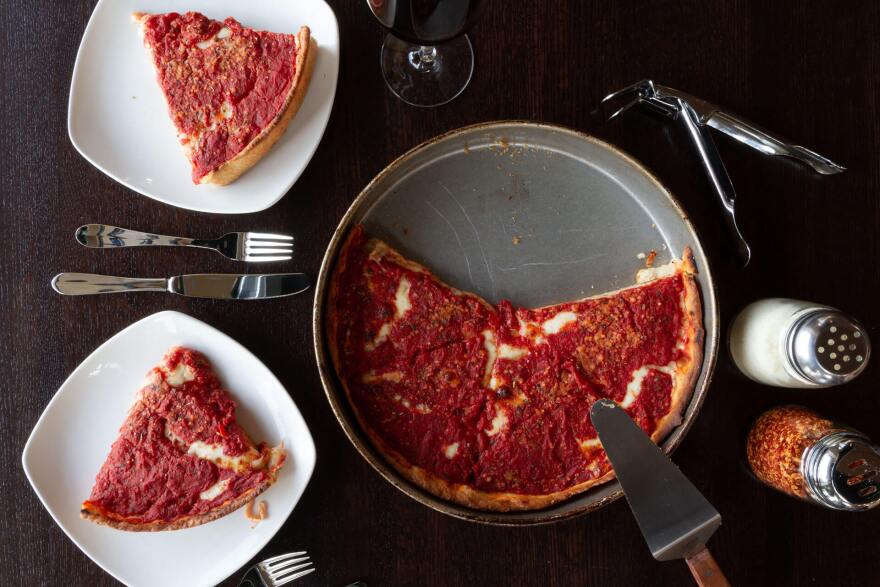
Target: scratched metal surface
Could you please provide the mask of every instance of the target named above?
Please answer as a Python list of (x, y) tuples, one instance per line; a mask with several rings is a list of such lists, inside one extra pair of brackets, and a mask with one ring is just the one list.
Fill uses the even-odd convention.
[[(331, 242), (319, 281), (317, 300), (321, 299), (330, 262), (343, 236), (354, 223), (363, 222), (369, 234), (382, 238), (410, 258), (423, 263), (449, 284), (478, 294), (494, 303), (506, 298), (517, 305), (536, 307), (580, 298), (632, 285), (636, 271), (645, 266), (644, 256), (653, 250), (657, 253), (655, 265), (666, 263), (688, 246), (693, 249), (703, 296), (706, 343), (703, 369), (683, 424), (663, 443), (668, 452), (677, 446), (699, 409), (714, 365), (718, 340), (716, 299), (710, 273), (700, 241), (673, 197), (640, 164), (608, 144), (565, 128), (531, 123), (507, 122), (481, 125), (449, 133), (401, 157), (374, 180), (355, 201)], [(341, 404), (334, 377), (322, 367), (322, 379), (338, 418), (352, 441), (377, 470), (404, 492), (435, 509), (466, 519), (490, 523), (523, 524), (546, 522), (590, 511), (620, 496), (617, 482), (603, 485), (574, 499), (541, 512), (497, 514), (477, 512), (436, 500), (400, 479), (365, 443), (347, 408)], [(324, 352), (320, 327), (315, 330), (319, 358)], [(320, 320), (320, 305), (317, 301), (316, 320)]]

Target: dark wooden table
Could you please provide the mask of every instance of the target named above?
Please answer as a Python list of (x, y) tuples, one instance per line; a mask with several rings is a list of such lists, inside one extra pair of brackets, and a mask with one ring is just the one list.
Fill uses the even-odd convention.
[[(319, 458), (311, 483), (291, 518), (257, 558), (306, 547), (321, 570), (302, 584), (336, 586), (361, 577), (376, 585), (686, 585), (690, 579), (684, 564), (653, 561), (624, 502), (587, 516), (550, 526), (512, 529), (476, 525), (452, 519), (419, 505), (382, 480), (354, 450), (334, 420), (320, 385), (311, 348), (311, 295), (256, 304), (236, 304), (152, 294), (63, 298), (50, 291), (49, 279), (60, 270), (153, 276), (168, 272), (229, 271), (233, 267), (218, 256), (175, 251), (89, 252), (73, 243), (73, 230), (85, 221), (145, 227), (168, 234), (214, 234), (250, 228), (293, 233), (299, 239), (295, 267), (314, 276), (335, 225), (362, 186), (395, 157), (433, 135), (470, 123), (509, 118), (549, 121), (598, 134), (642, 160), (681, 200), (702, 235), (715, 270), (724, 326), (747, 301), (776, 294), (823, 302), (853, 312), (880, 342), (880, 3), (820, 1), (643, 1), (493, 2), (472, 34), (478, 68), (466, 93), (445, 107), (425, 111), (405, 106), (386, 90), (377, 66), (382, 33), (362, 0), (332, 1), (340, 23), (342, 58), (337, 98), (324, 139), (306, 171), (284, 199), (268, 211), (245, 217), (220, 217), (177, 210), (128, 191), (91, 166), (73, 149), (66, 132), (68, 90), (77, 47), (94, 2), (33, 2), (6, 0), (0, 6), (0, 114), (2, 212), (0, 390), (0, 492), (6, 505), (0, 519), (0, 559), (7, 584), (111, 585), (114, 581), (81, 553), (52, 521), (28, 485), (20, 464), (20, 453), (34, 423), (62, 381), (94, 348), (126, 325), (165, 308), (183, 311), (223, 330), (258, 355), (289, 389), (315, 436)], [(736, 374), (723, 350), (705, 406), (674, 459), (725, 517), (710, 547), (734, 585), (871, 584), (880, 576), (879, 511), (845, 515), (802, 504), (766, 489), (749, 477), (743, 458), (743, 440), (750, 422), (764, 408), (786, 402), (804, 403), (880, 439), (878, 360), (852, 385), (826, 392), (796, 392), (762, 387)], [(636, 114), (601, 128), (588, 114), (603, 94), (646, 76), (716, 102), (847, 165), (846, 174), (822, 178), (798, 166), (760, 156), (721, 139), (718, 143), (740, 196), (743, 231), (753, 243), (755, 262), (743, 271), (732, 260), (719, 212), (693, 154), (683, 137), (655, 118)]]

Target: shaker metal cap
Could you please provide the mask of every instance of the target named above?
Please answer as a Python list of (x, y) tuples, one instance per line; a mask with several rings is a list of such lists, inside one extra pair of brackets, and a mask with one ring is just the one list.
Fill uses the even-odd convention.
[(880, 504), (880, 451), (865, 437), (856, 431), (837, 431), (824, 437), (806, 451), (803, 456), (802, 468), (808, 491), (820, 502), (833, 509), (855, 511), (870, 509)]
[(845, 383), (853, 379), (861, 373), (867, 365), (870, 355), (870, 342), (865, 329), (859, 323), (837, 310), (828, 307), (807, 313), (794, 324), (788, 335), (788, 353), (790, 362), (800, 375), (819, 385), (830, 386)]

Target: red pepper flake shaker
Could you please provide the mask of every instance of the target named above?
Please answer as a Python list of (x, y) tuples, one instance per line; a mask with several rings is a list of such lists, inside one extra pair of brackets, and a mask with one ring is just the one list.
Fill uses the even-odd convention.
[(872, 444), (869, 439), (859, 432), (842, 427), (801, 406), (781, 406), (767, 411), (756, 420), (747, 437), (747, 457), (753, 472), (764, 483), (789, 495), (838, 510), (857, 511), (869, 509), (880, 504), (880, 448)]

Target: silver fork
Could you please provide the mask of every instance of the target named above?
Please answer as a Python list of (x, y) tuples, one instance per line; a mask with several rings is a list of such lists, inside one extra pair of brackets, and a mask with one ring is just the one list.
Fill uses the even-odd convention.
[(287, 261), (291, 259), (293, 248), (293, 236), (253, 232), (236, 232), (228, 233), (217, 239), (196, 239), (161, 235), (136, 231), (109, 225), (97, 224), (88, 224), (78, 228), (75, 234), (76, 240), (82, 245), (92, 248), (107, 248), (141, 246), (182, 246), (216, 250), (231, 259), (249, 262)]
[(316, 570), (305, 551), (299, 551), (276, 556), (265, 560), (250, 567), (239, 583), (238, 587), (279, 587), (311, 573)]

